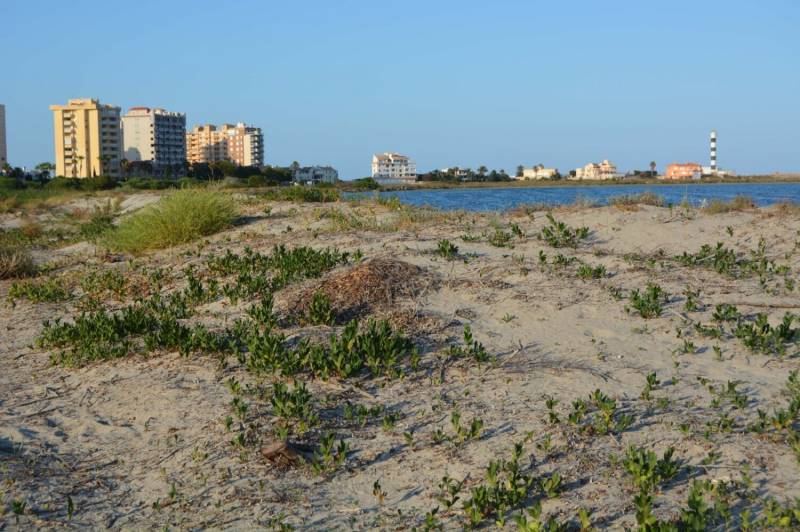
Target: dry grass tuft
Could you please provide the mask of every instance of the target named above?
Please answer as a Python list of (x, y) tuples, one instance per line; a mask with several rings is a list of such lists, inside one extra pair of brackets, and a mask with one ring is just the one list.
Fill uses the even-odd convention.
[(402, 261), (392, 259), (376, 258), (356, 265), (343, 271), (333, 272), (324, 278), (308, 284), (297, 294), (288, 296), (287, 306), (293, 313), (306, 314), (316, 292), (320, 292), (327, 296), (340, 321), (344, 321), (380, 310), (390, 309), (398, 298), (416, 296), (426, 288), (435, 287), (437, 283), (426, 270)]
[(35, 272), (35, 266), (33, 260), (25, 249), (19, 246), (8, 244), (0, 243), (0, 279), (20, 278), (33, 275)]
[(644, 192), (637, 194), (616, 196), (609, 199), (609, 204), (620, 210), (627, 211), (634, 211), (638, 210), (640, 205), (647, 205), (661, 207), (664, 205), (664, 198), (660, 195), (650, 192)]
[(774, 205), (769, 212), (770, 215), (780, 217), (796, 217), (800, 215), (800, 204), (793, 202), (789, 201), (785, 201)]
[(739, 212), (756, 209), (755, 201), (751, 198), (747, 196), (739, 195), (729, 201), (719, 200), (713, 200), (705, 207), (701, 210), (707, 214), (720, 214), (734, 212)]

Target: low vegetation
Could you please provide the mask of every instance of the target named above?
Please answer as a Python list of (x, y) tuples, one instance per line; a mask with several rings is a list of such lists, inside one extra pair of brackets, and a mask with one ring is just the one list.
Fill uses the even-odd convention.
[(16, 244), (0, 242), (0, 279), (7, 279), (25, 277), (35, 274), (35, 265), (28, 251), (23, 246)]
[[(166, 488), (136, 516), (150, 524), (193, 527), (198, 497), (213, 503), (215, 519), (245, 499), (259, 505), (258, 526), (282, 530), (328, 522), (324, 526), (421, 530), (515, 528), (522, 531), (633, 529), (646, 531), (800, 529), (800, 505), (780, 496), (792, 478), (782, 471), (800, 464), (800, 377), (792, 365), (800, 331), (790, 296), (780, 302), (737, 299), (759, 279), (787, 275), (792, 252), (769, 252), (763, 239), (754, 251), (738, 252), (722, 243), (678, 256), (661, 252), (621, 257), (618, 247), (602, 248), (606, 235), (588, 250), (589, 228), (569, 226), (549, 213), (536, 241), (529, 239), (534, 213), (520, 223), (411, 209), (394, 200), (331, 206), (294, 206), (291, 214), (271, 214), (263, 196), (247, 196), (247, 206), (269, 214), (265, 225), (291, 218), (292, 232), (235, 233), (252, 246), (234, 250), (227, 235), (211, 238), (176, 258), (170, 254), (117, 261), (114, 255), (93, 257), (92, 264), (43, 266), (39, 277), (3, 283), (16, 318), (40, 310), (44, 325), (36, 341), (57, 365), (93, 367), (75, 373), (82, 378), (106, 377), (102, 366), (126, 357), (124, 372), (140, 357), (163, 357), (140, 365), (146, 379), (169, 372), (192, 394), (198, 367), (208, 380), (199, 391), (210, 396), (201, 428), (178, 428), (144, 417), (135, 421), (149, 440)], [(82, 484), (64, 497), (51, 485), (46, 499), (11, 479), (0, 499), (0, 511), (11, 519), (49, 519), (48, 524), (90, 523), (93, 510)], [(363, 231), (407, 224), (429, 244), (404, 248), (424, 266), (383, 264), (373, 254), (400, 254), (407, 243), (398, 236), (317, 233), (320, 219)], [(111, 243), (137, 214), (115, 227), (116, 208), (86, 210), (72, 229), (81, 238)], [(42, 241), (47, 230), (33, 221), (3, 238), (20, 247)], [(140, 214), (159, 218), (189, 209), (190, 199), (181, 197), (173, 212), (163, 206), (182, 191)], [(370, 256), (301, 243), (362, 242)], [(35, 417), (52, 407), (38, 403), (60, 399), (48, 388), (30, 399)], [(541, 328), (553, 307), (577, 322)], [(187, 222), (176, 244), (209, 234)], [(789, 375), (784, 390), (774, 389), (770, 371)], [(622, 209), (656, 199), (627, 197), (616, 203)], [(453, 301), (427, 300), (428, 294), (444, 287)], [(405, 291), (397, 304), (393, 286), (418, 284), (422, 289)], [(461, 254), (453, 235), (461, 235), (465, 246), (476, 252)], [(419, 220), (448, 220), (451, 231)], [(705, 279), (725, 275), (723, 291)], [(237, 213), (232, 208), (218, 229), (231, 225)], [(625, 301), (629, 315), (621, 314), (612, 299)], [(125, 386), (124, 380), (110, 380), (92, 386)], [(299, 192), (291, 201), (321, 201)], [(406, 497), (413, 498), (413, 509), (397, 508)], [(758, 368), (758, 380), (746, 381), (750, 368)], [(338, 512), (343, 500), (358, 511)], [(13, 463), (18, 453), (0, 449)], [(202, 509), (196, 521), (211, 522)], [(661, 274), (678, 264), (674, 277)], [(24, 467), (39, 467), (25, 455)]]
[(740, 195), (738, 195), (729, 201), (719, 200), (713, 200), (710, 202), (702, 209), (704, 213), (711, 214), (720, 214), (734, 212), (747, 211), (756, 208), (756, 203), (751, 197)]
[(583, 227), (573, 228), (560, 221), (556, 220), (551, 213), (547, 213), (546, 216), (548, 221), (548, 225), (542, 228), (539, 234), (539, 239), (544, 241), (549, 245), (556, 248), (569, 247), (573, 248), (577, 247), (580, 242), (588, 238), (589, 232), (588, 227)]
[(153, 205), (122, 219), (118, 227), (108, 234), (104, 242), (112, 249), (135, 253), (153, 249), (160, 249), (186, 243), (203, 236), (209, 235), (231, 226), (237, 217), (237, 211), (233, 201), (227, 194), (211, 190), (184, 189), (167, 195)]

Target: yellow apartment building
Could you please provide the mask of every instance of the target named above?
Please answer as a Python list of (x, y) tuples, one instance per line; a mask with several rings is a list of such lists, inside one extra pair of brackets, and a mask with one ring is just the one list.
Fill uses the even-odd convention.
[(105, 175), (119, 178), (123, 147), (120, 114), (120, 107), (102, 104), (96, 99), (70, 99), (66, 105), (53, 105), (49, 107), (54, 114), (55, 152), (56, 176), (82, 178)]

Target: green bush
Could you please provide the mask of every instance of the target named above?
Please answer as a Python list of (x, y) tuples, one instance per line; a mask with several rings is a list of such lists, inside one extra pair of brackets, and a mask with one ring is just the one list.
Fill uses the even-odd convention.
[(166, 179), (144, 178), (132, 178), (127, 180), (123, 185), (127, 188), (142, 190), (159, 190), (176, 187), (178, 183), (174, 181)]
[(258, 187), (267, 185), (267, 179), (263, 176), (258, 174), (256, 175), (252, 175), (247, 178), (247, 183), (249, 187)]
[(332, 188), (319, 186), (314, 186), (311, 187), (303, 186), (280, 187), (269, 191), (264, 196), (270, 200), (282, 201), (305, 202), (331, 202), (339, 200), (339, 190)]
[(218, 192), (193, 189), (182, 189), (164, 197), (158, 202), (122, 220), (118, 228), (109, 233), (104, 243), (111, 249), (136, 253), (151, 249), (160, 249), (188, 242), (200, 237), (212, 234), (230, 226), (237, 216), (236, 208), (231, 197)]

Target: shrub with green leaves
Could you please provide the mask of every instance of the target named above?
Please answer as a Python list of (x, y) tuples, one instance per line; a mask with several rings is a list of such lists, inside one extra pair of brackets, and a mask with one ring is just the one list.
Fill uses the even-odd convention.
[(784, 274), (789, 271), (788, 267), (779, 265), (772, 259), (767, 256), (766, 241), (762, 238), (759, 242), (757, 249), (750, 251), (750, 257), (737, 254), (733, 249), (727, 247), (721, 242), (717, 242), (715, 248), (705, 243), (696, 253), (692, 254), (685, 252), (676, 258), (680, 264), (689, 267), (701, 267), (713, 269), (719, 273), (734, 278), (744, 278), (752, 275), (765, 276), (769, 274)]
[(112, 249), (134, 253), (138, 253), (152, 249), (161, 249), (189, 242), (203, 236), (207, 236), (231, 226), (238, 215), (233, 200), (229, 195), (212, 190), (184, 189), (169, 194), (157, 202), (123, 219), (115, 230), (109, 232), (104, 240), (105, 244)]
[(632, 446), (628, 448), (627, 454), (623, 462), (625, 469), (631, 476), (634, 484), (641, 492), (650, 493), (658, 486), (674, 478), (680, 472), (680, 464), (677, 460), (673, 459), (674, 451), (672, 447), (668, 448), (660, 459), (653, 451), (642, 448), (636, 448)]
[(534, 480), (531, 475), (524, 473), (519, 462), (523, 451), (523, 445), (518, 443), (515, 447), (511, 459), (491, 461), (487, 469), (486, 482), (471, 489), (470, 498), (464, 501), (464, 511), (471, 527), (477, 527), (486, 519), (494, 517), (498, 522), (502, 522), (508, 512), (521, 506), (527, 500), (534, 485)]
[(69, 291), (60, 278), (47, 278), (43, 280), (31, 280), (18, 283), (13, 283), (9, 290), (8, 296), (8, 300), (13, 306), (18, 299), (26, 299), (34, 303), (51, 302), (57, 302), (69, 299), (70, 295)]
[(784, 354), (787, 346), (796, 343), (800, 337), (800, 329), (792, 327), (793, 322), (797, 319), (796, 315), (787, 312), (778, 326), (774, 327), (770, 325), (766, 314), (761, 313), (757, 314), (754, 322), (740, 323), (734, 331), (734, 336), (740, 339), (744, 345), (754, 352), (760, 352), (766, 354)]
[(333, 325), (335, 321), (336, 315), (332, 308), (330, 300), (324, 293), (317, 291), (314, 294), (305, 319), (310, 323), (316, 325)]
[(630, 296), (631, 307), (639, 313), (642, 318), (649, 319), (660, 316), (663, 310), (663, 306), (668, 300), (668, 296), (659, 285), (649, 282), (643, 292), (638, 289), (633, 290)]
[(546, 216), (548, 221), (548, 225), (542, 228), (539, 234), (539, 239), (544, 241), (551, 246), (556, 248), (565, 247), (575, 248), (583, 240), (588, 239), (589, 231), (588, 227), (583, 227), (573, 228), (564, 223), (555, 219), (551, 213), (547, 213)]
[(275, 415), (287, 422), (297, 422), (300, 427), (300, 432), (304, 432), (306, 428), (310, 427), (316, 423), (318, 419), (313, 410), (311, 393), (307, 389), (305, 383), (295, 381), (291, 390), (284, 382), (276, 381), (273, 386), (273, 394), (270, 400), (274, 411)]
[(604, 265), (592, 266), (586, 263), (583, 263), (578, 267), (577, 274), (579, 278), (584, 279), (598, 279), (603, 278), (606, 274), (606, 269)]
[(436, 253), (446, 259), (451, 261), (458, 257), (459, 248), (448, 240), (445, 239), (438, 242), (437, 247)]

